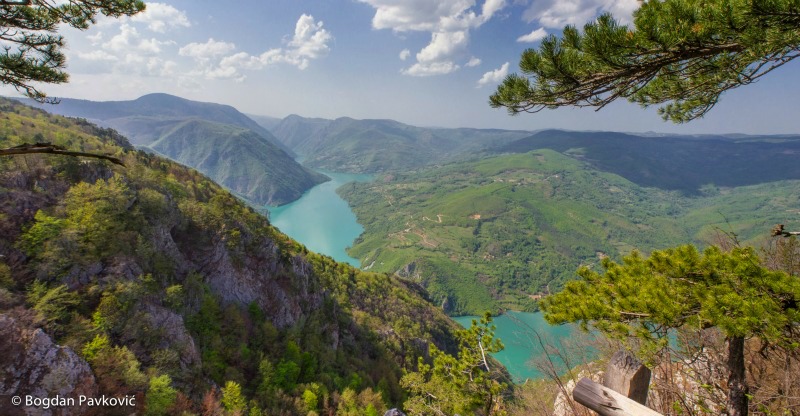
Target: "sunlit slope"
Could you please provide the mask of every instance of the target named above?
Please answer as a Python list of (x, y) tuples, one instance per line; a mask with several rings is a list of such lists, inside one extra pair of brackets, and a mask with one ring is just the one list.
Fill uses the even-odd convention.
[(387, 175), (373, 183), (347, 185), (339, 191), (351, 203), (365, 231), (349, 253), (377, 271), (394, 272), (423, 282), (437, 302), (445, 303), (450, 313), (474, 313), (493, 308), (531, 309), (533, 299), (539, 294), (557, 290), (582, 265), (597, 265), (603, 256), (617, 257), (634, 249), (649, 250), (687, 242), (703, 243), (710, 240), (717, 229), (739, 233), (744, 240), (767, 235), (772, 224), (798, 218), (791, 212), (797, 212), (800, 180), (731, 189), (708, 188), (702, 196), (688, 197), (679, 192), (641, 187), (620, 176), (598, 170), (587, 163), (549, 149), (540, 149), (528, 153), (498, 156), (472, 162), (455, 164), (414, 174)]

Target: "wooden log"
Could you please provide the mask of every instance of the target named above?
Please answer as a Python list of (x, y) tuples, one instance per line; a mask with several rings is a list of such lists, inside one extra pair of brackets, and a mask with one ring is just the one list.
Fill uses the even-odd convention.
[(577, 384), (573, 392), (573, 399), (582, 405), (596, 412), (601, 416), (663, 416), (663, 415), (614, 391), (595, 382), (587, 378), (582, 378)]
[(603, 385), (608, 388), (617, 392), (645, 406), (647, 398), (651, 376), (651, 371), (626, 350), (619, 350), (614, 354), (609, 362), (604, 378)]

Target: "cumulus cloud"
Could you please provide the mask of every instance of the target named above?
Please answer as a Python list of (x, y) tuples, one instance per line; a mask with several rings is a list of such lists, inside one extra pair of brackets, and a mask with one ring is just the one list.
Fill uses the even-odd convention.
[(470, 67), (475, 67), (481, 64), (482, 63), (481, 59), (478, 58), (473, 56), (466, 64), (465, 66)]
[(205, 62), (217, 57), (230, 53), (236, 48), (235, 44), (222, 41), (217, 41), (210, 37), (209, 40), (204, 43), (190, 43), (180, 48), (178, 52), (180, 56), (184, 56), (193, 58), (199, 61)]
[(404, 49), (400, 52), (399, 57), (400, 59), (404, 61), (410, 57), (411, 53), (409, 49)]
[(423, 0), (358, 0), (375, 8), (372, 24), (374, 29), (389, 29), (395, 32), (431, 32), (431, 41), (415, 55), (417, 62), (400, 72), (408, 75), (423, 76), (447, 74), (460, 68), (454, 61), (464, 55), (469, 42), (469, 32), (481, 26), (506, 6), (506, 0), (485, 0), (479, 10), (475, 10), (475, 0), (441, 0), (437, 1)]
[(162, 3), (147, 3), (145, 11), (131, 17), (131, 21), (147, 24), (147, 27), (154, 32), (165, 33), (168, 28), (181, 27), (190, 27), (191, 24), (185, 12), (177, 9), (173, 6)]
[(89, 52), (79, 53), (78, 56), (83, 59), (90, 61), (117, 61), (118, 59), (117, 57), (105, 51), (101, 50), (96, 50)]
[(523, 19), (529, 22), (537, 22), (543, 27), (560, 29), (567, 25), (582, 25), (591, 20), (600, 13), (609, 12), (623, 23), (631, 23), (632, 13), (641, 6), (638, 0), (534, 0), (523, 14)]
[(258, 55), (254, 55), (244, 52), (231, 53), (237, 48), (233, 43), (221, 42), (210, 39), (205, 43), (194, 43), (186, 45), (179, 50), (179, 55), (194, 58), (198, 66), (191, 75), (199, 75), (209, 79), (231, 79), (239, 81), (245, 80), (241, 70), (258, 70), (276, 64), (286, 64), (294, 66), (302, 70), (307, 68), (312, 60), (320, 58), (330, 51), (329, 43), (334, 37), (325, 29), (322, 21), (317, 22), (312, 15), (302, 14), (296, 23), (294, 33), (291, 39), (287, 40), (284, 47), (270, 49)]
[(505, 62), (500, 68), (484, 73), (480, 80), (478, 82), (478, 87), (482, 87), (489, 84), (500, 83), (508, 74), (509, 62)]
[(460, 67), (449, 60), (444, 62), (435, 62), (423, 64), (424, 63), (416, 63), (410, 67), (401, 71), (404, 74), (415, 76), (423, 76), (444, 75), (456, 71)]
[(287, 62), (297, 66), (301, 69), (305, 69), (308, 66), (309, 60), (319, 58), (326, 54), (329, 50), (328, 42), (332, 40), (332, 35), (323, 27), (323, 21), (316, 22), (313, 16), (304, 14), (297, 20), (294, 37), (288, 44), (288, 48), (284, 51)]
[(547, 36), (547, 31), (543, 28), (538, 28), (530, 33), (517, 38), (517, 42), (523, 42), (532, 43), (540, 40)]

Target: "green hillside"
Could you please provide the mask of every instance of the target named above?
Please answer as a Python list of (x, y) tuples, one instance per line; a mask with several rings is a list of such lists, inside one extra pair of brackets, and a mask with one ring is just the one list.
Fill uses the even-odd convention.
[[(272, 227), (266, 219), (196, 171), (160, 157), (133, 150), (123, 137), (80, 120), (62, 118), (6, 100), (0, 100), (0, 146), (5, 148), (34, 140), (121, 157), (125, 168), (102, 161), (49, 155), (29, 155), (0, 158), (0, 329), (3, 354), (12, 354), (31, 371), (29, 377), (0, 374), (13, 379), (19, 389), (49, 388), (38, 377), (59, 377), (58, 392), (78, 387), (110, 396), (136, 396), (141, 404), (135, 409), (180, 414), (182, 410), (202, 413), (205, 406), (240, 395), (246, 407), (269, 414), (329, 414), (342, 405), (361, 415), (399, 405), (405, 397), (397, 382), (405, 369), (412, 369), (431, 341), (452, 352), (454, 323), (429, 304), (416, 286), (385, 275), (365, 272), (310, 252)], [(23, 339), (36, 330), (37, 347), (54, 352), (27, 352)], [(56, 391), (41, 391), (50, 398)]]
[(271, 130), (279, 140), (298, 154), (304, 156), (304, 165), (335, 171), (358, 173), (370, 173), (405, 170), (467, 158), (491, 148), (528, 136), (530, 132), (498, 130), (426, 128), (407, 125), (393, 120), (357, 120), (345, 117), (334, 120), (311, 119), (293, 115), (285, 118)]
[(579, 265), (596, 265), (604, 255), (617, 259), (634, 248), (649, 250), (690, 242), (708, 243), (719, 229), (737, 233), (743, 241), (758, 242), (775, 223), (798, 224), (800, 181), (788, 181), (733, 188), (707, 186), (695, 197), (688, 197), (679, 192), (642, 187), (616, 174), (601, 171), (585, 161), (547, 148), (522, 154), (497, 156), (477, 161), (449, 165), (412, 174), (387, 175), (372, 183), (350, 184), (338, 190), (352, 206), (365, 230), (349, 252), (371, 271), (392, 272), (423, 284), (437, 303), (444, 305), (450, 314), (476, 314), (490, 305), (496, 309), (533, 309), (537, 295), (558, 291), (565, 281), (572, 279)]
[(166, 156), (199, 170), (243, 197), (259, 205), (281, 205), (299, 198), (306, 190), (326, 180), (325, 176), (303, 167), (294, 160), (292, 152), (260, 125), (232, 107), (218, 104), (196, 102), (165, 94), (149, 94), (136, 100), (111, 102), (97, 102), (82, 100), (64, 99), (57, 105), (39, 105), (51, 113), (84, 118), (97, 121), (122, 133), (135, 145), (148, 147)]
[(325, 176), (304, 168), (285, 155), (282, 151), (265, 141), (251, 130), (229, 125), (198, 120), (188, 120), (176, 124), (166, 131), (155, 141), (150, 143), (149, 147), (179, 162), (197, 169), (236, 193), (259, 204), (279, 205), (299, 198), (303, 192), (317, 184), (329, 179)]

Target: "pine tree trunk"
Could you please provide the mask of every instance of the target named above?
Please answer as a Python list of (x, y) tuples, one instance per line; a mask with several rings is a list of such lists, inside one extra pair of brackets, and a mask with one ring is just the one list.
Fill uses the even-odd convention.
[(744, 347), (744, 337), (729, 337), (726, 339), (727, 347), (727, 361), (726, 365), (728, 370), (728, 395), (727, 412), (729, 416), (746, 416), (748, 413), (748, 388), (745, 376)]

